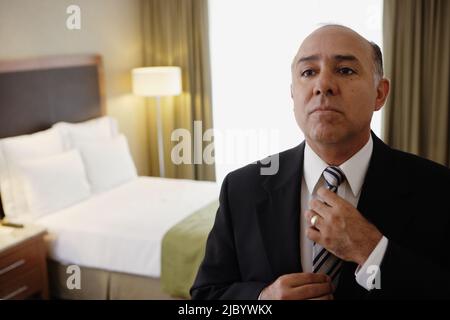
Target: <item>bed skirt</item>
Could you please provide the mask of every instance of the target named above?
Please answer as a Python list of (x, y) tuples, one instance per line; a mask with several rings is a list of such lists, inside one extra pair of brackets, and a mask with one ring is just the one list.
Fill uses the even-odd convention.
[(67, 281), (72, 274), (67, 273), (67, 265), (48, 259), (50, 297), (54, 299), (83, 300), (171, 300), (175, 299), (162, 291), (159, 278), (148, 277), (85, 267), (80, 267), (81, 274), (80, 289), (75, 288), (71, 289), (68, 288)]

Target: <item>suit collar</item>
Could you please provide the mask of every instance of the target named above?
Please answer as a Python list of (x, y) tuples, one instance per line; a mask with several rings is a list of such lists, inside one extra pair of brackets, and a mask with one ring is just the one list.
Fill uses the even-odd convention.
[[(373, 138), (370, 136), (366, 144), (351, 157), (339, 166), (345, 175), (348, 184), (355, 198), (359, 196), (373, 150)], [(309, 193), (313, 193), (314, 189), (322, 175), (323, 172), (329, 165), (318, 156), (310, 146), (306, 142), (304, 152), (304, 156), (303, 173), (306, 185), (307, 185)]]

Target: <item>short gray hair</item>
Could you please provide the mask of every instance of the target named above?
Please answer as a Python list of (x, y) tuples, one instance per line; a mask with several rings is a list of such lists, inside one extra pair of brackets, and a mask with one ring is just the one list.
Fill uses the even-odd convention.
[(382, 52), (380, 48), (375, 42), (369, 41), (370, 46), (371, 45), (373, 53), (372, 52), (373, 57), (374, 67), (376, 79), (380, 80), (381, 79), (382, 79), (384, 75), (383, 68), (383, 63)]

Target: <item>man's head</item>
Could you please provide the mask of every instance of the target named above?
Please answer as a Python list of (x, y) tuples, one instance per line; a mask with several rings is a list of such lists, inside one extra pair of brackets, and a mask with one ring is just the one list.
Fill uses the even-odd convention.
[(389, 81), (383, 78), (381, 51), (377, 45), (371, 43), (354, 31), (346, 27), (334, 25), (328, 25), (318, 29), (308, 36), (301, 45), (292, 63), (292, 79), (291, 92), (294, 103), (294, 110), (297, 123), (303, 131), (308, 142), (324, 145), (348, 143), (359, 143), (368, 137), (370, 130), (370, 123), (373, 113), (381, 108), (386, 100), (389, 89)]

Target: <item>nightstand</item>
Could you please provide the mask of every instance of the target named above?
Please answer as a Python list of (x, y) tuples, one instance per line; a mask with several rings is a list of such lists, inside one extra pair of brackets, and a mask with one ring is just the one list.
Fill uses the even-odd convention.
[(45, 228), (35, 225), (30, 224), (22, 228), (16, 228), (0, 226), (0, 299), (20, 299), (35, 298), (48, 299), (48, 283), (46, 259), (46, 249), (44, 241)]

